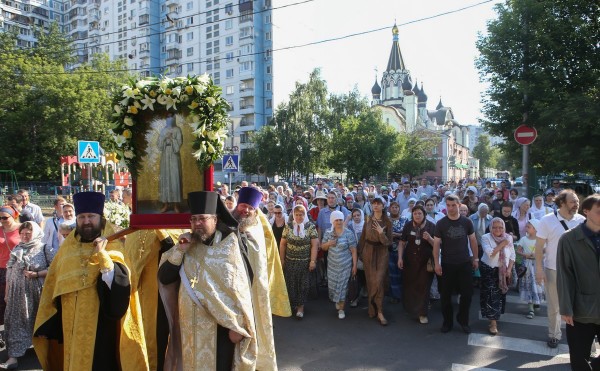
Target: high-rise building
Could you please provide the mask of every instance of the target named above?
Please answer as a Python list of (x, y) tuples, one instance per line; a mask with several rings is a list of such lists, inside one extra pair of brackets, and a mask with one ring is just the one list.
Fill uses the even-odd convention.
[[(53, 21), (58, 22), (64, 32), (72, 38), (77, 59), (72, 67), (90, 60), (90, 56), (96, 53), (107, 53), (111, 59), (124, 58), (130, 70), (143, 76), (163, 75), (171, 77), (207, 73), (211, 75), (214, 83), (223, 87), (223, 96), (231, 106), (230, 115), (234, 120), (226, 148), (242, 157), (249, 144), (250, 133), (261, 128), (271, 119), (273, 112), (272, 12), (270, 0), (73, 0), (64, 2), (52, 0), (1, 0), (0, 31), (7, 31), (16, 26), (22, 36), (19, 45), (30, 48), (36, 44), (31, 25), (46, 27)], [(221, 163), (215, 163), (215, 181), (227, 180), (226, 174), (221, 173)], [(239, 172), (236, 181), (244, 175)]]

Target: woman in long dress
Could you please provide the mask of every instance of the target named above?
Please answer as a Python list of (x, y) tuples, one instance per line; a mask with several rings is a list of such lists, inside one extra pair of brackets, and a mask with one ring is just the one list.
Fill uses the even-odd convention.
[(435, 225), (430, 221), (426, 219), (426, 210), (421, 206), (415, 206), (412, 210), (412, 221), (405, 224), (400, 239), (400, 243), (398, 251), (398, 267), (404, 271), (404, 291), (403, 300), (404, 308), (412, 315), (419, 318), (420, 323), (424, 324), (428, 323), (428, 303), (430, 288), (433, 277), (433, 272), (427, 272), (427, 263), (432, 258), (433, 244), (433, 237), (435, 230)]
[(498, 334), (497, 322), (504, 310), (504, 306), (506, 301), (506, 294), (511, 276), (512, 269), (515, 261), (515, 252), (512, 236), (506, 233), (505, 223), (501, 218), (495, 217), (490, 221), (490, 228), (491, 232), (482, 236), (482, 248), (484, 253), (481, 259), (480, 270), (481, 274), (480, 304), (482, 317), (486, 318), (490, 321), (489, 326), (489, 334), (494, 335)]
[(351, 274), (356, 276), (357, 268), (357, 242), (354, 233), (344, 227), (344, 214), (340, 211), (336, 210), (331, 213), (330, 220), (332, 228), (325, 232), (321, 246), (323, 250), (328, 251), (328, 283), (329, 299), (336, 304), (339, 319), (345, 319), (345, 314), (344, 309), (348, 288), (348, 284)]
[[(293, 208), (293, 218), (285, 225), (280, 243), (280, 257), (283, 267), (284, 275), (291, 307), (296, 309), (296, 317), (301, 320), (304, 316), (304, 305), (307, 300), (309, 292), (309, 283), (310, 279), (309, 272), (316, 268), (316, 263), (318, 244), (318, 234), (313, 223), (308, 221), (306, 209), (302, 205), (298, 205)], [(277, 212), (282, 212), (281, 205), (277, 205)]]
[(388, 277), (389, 257), (388, 249), (392, 243), (392, 224), (384, 210), (384, 200), (380, 197), (376, 197), (371, 201), (372, 216), (369, 216), (365, 222), (359, 245), (360, 254), (363, 262), (367, 284), (369, 304), (368, 313), (370, 318), (377, 318), (379, 322), (382, 326), (386, 326), (388, 322), (383, 314), (383, 301)]
[(7, 266), (7, 286), (6, 290), (7, 304), (5, 315), (5, 327), (8, 356), (8, 360), (0, 366), (5, 369), (15, 368), (18, 360), (31, 346), (36, 314), (39, 305), (44, 278), (48, 271), (48, 259), (45, 254), (44, 245), (41, 241), (43, 234), (41, 229), (36, 222), (24, 222), (19, 228), (21, 242), (12, 250)]

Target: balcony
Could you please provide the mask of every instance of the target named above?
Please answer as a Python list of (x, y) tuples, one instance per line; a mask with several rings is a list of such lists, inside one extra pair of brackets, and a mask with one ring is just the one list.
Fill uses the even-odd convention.
[(240, 126), (243, 127), (254, 126), (254, 121), (252, 119), (242, 118), (240, 121)]

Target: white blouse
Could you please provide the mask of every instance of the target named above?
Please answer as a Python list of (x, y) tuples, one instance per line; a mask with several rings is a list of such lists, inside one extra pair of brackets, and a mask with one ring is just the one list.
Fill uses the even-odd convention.
[[(497, 244), (489, 232), (488, 234), (483, 235), (481, 240), (482, 244), (482, 248), (484, 253), (481, 259), (482, 262), (491, 267), (494, 268), (499, 266), (499, 258), (500, 254), (499, 252), (492, 257), (491, 255)], [(507, 239), (509, 243), (505, 248), (504, 246), (505, 261), (504, 263), (507, 268), (510, 260), (515, 261), (516, 257), (512, 236), (509, 235)]]

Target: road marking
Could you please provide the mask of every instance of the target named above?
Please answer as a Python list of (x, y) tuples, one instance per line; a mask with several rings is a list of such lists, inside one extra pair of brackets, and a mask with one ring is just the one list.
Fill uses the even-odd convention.
[(515, 351), (519, 352), (542, 355), (552, 357), (569, 358), (569, 349), (567, 344), (559, 344), (557, 348), (553, 349), (548, 347), (545, 341), (535, 341), (526, 339), (501, 336), (492, 336), (487, 334), (471, 333), (468, 338), (468, 345), (486, 347), (496, 349)]
[[(525, 314), (505, 313), (501, 315), (499, 322), (500, 324), (504, 322), (509, 323), (547, 327), (548, 325), (548, 318), (545, 316), (536, 316), (531, 319), (526, 318)], [(479, 316), (479, 320), (488, 320), (482, 316), (480, 311)], [(565, 322), (561, 320), (561, 328), (565, 328)]]
[(470, 365), (458, 364), (453, 363), (451, 371), (503, 371), (503, 370), (474, 366)]

